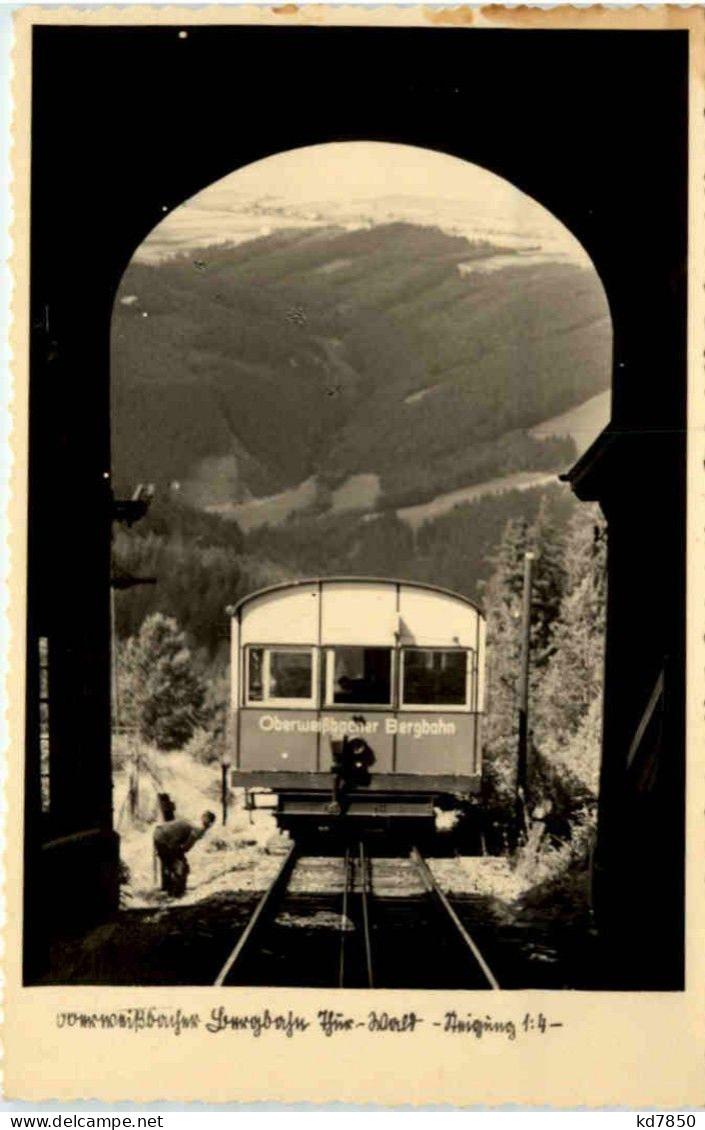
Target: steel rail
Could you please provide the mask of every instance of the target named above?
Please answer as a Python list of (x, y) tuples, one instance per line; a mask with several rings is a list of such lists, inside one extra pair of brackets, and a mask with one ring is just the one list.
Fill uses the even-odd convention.
[(499, 984), (490, 969), (473, 939), (464, 926), (444, 893), (441, 889), (427, 864), (418, 849), (414, 847), (411, 852), (411, 858), (419, 873), (426, 889), (430, 893), (436, 898), (450, 919), (467, 947), (472, 953), (490, 987), (496, 991), (500, 988)]
[(368, 893), (371, 893), (371, 860), (366, 856), (363, 842), (359, 842), (360, 890), (367, 976), (369, 988), (374, 988), (374, 981), (368, 900)]
[(293, 843), (279, 870), (267, 889), (263, 894), (238, 941), (214, 982), (214, 987), (221, 987), (249, 944), (266, 911), (267, 911), (282, 888), (288, 881), (299, 854), (297, 845)]

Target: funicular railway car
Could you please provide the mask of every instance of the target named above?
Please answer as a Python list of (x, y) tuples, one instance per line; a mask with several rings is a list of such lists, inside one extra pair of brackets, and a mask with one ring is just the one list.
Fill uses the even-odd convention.
[(479, 792), (481, 773), (481, 722), (484, 692), (485, 619), (474, 603), (455, 593), (416, 582), (361, 578), (324, 578), (282, 584), (253, 593), (232, 609), (230, 754), (233, 766), (233, 784), (248, 790), (269, 789), (276, 795), (278, 825), (296, 833), (319, 827), (411, 830), (432, 825), (435, 807), (453, 798), (468, 799)]

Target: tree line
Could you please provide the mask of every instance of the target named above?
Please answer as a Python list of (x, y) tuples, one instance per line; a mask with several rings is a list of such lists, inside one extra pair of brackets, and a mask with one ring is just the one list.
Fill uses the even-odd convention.
[(483, 591), (487, 610), (487, 691), (484, 767), (485, 800), (506, 824), (515, 805), (517, 778), (518, 720), (517, 696), (520, 661), (521, 613), (525, 553), (534, 553), (530, 634), (529, 755), (528, 799), (530, 807), (551, 812), (552, 823), (560, 838), (569, 838), (575, 828), (593, 823), (599, 783), (606, 590), (606, 527), (596, 506), (576, 506), (567, 525), (561, 529), (546, 506), (541, 507), (533, 523), (523, 518), (509, 520), (493, 559), (493, 572)]
[(176, 619), (187, 635), (189, 646), (210, 665), (219, 654), (225, 663), (229, 628), (225, 608), (259, 587), (296, 577), (327, 575), (356, 575), (400, 577), (445, 586), (478, 601), (494, 567), (492, 555), (507, 522), (514, 518), (534, 522), (542, 503), (559, 530), (565, 526), (575, 505), (567, 489), (557, 486), (485, 495), (426, 522), (416, 531), (392, 510), (375, 513), (350, 513), (295, 516), (278, 526), (256, 528), (245, 535), (234, 522), (184, 505), (174, 493), (157, 494), (144, 519), (131, 528), (117, 528), (113, 543), (113, 573), (118, 585), (131, 578), (153, 579), (157, 583), (117, 589), (115, 595), (117, 635), (122, 639), (135, 635), (146, 617), (157, 611)]

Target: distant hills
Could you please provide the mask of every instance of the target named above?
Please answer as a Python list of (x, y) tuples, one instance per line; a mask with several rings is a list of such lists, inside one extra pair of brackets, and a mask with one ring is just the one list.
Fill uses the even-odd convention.
[(309, 480), (306, 505), (312, 513), (329, 511), (334, 500), (355, 498), (355, 484), (364, 484), (363, 505), (386, 509), (412, 505), (463, 486), (522, 471), (549, 471), (568, 464), (574, 452), (572, 442), (531, 430), (605, 390), (609, 384), (611, 329), (605, 298), (596, 274), (574, 263), (446, 234), (435, 228), (406, 223), (391, 223), (353, 232), (336, 227), (284, 231), (235, 246), (212, 248), (155, 263), (132, 262), (116, 297), (112, 339), (113, 475), (118, 491), (140, 482), (179, 482), (181, 498), (193, 505), (234, 514), (242, 501), (289, 490)]

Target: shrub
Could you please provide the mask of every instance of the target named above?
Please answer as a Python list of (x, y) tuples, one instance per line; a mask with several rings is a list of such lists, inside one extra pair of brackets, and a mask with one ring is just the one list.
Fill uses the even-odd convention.
[(185, 749), (187, 754), (200, 764), (211, 764), (220, 760), (221, 756), (221, 743), (219, 739), (219, 735), (202, 728), (198, 728), (194, 732)]
[(183, 748), (190, 740), (201, 723), (206, 689), (194, 668), (190, 651), (186, 646), (185, 637), (175, 620), (156, 612), (144, 621), (138, 635), (129, 640), (122, 653), (123, 693), (126, 714), (134, 716), (141, 738), (162, 750)]

